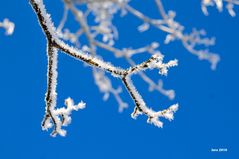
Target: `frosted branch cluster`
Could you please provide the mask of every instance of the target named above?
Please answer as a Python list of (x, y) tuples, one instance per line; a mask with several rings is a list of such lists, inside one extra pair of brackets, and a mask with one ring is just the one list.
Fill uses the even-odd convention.
[[(120, 113), (129, 105), (121, 98), (122, 86), (114, 86), (109, 74), (121, 80), (123, 84), (132, 98), (135, 104), (134, 110), (131, 115), (135, 120), (138, 115), (144, 114), (148, 118), (147, 122), (159, 127), (164, 126), (160, 118), (164, 118), (169, 120), (173, 120), (174, 114), (178, 109), (178, 104), (173, 104), (166, 109), (157, 111), (153, 110), (146, 104), (134, 85), (131, 76), (137, 74), (148, 86), (150, 91), (157, 91), (172, 100), (176, 96), (173, 89), (166, 90), (162, 80), (155, 81), (148, 76), (145, 72), (147, 70), (157, 69), (160, 75), (168, 75), (168, 70), (172, 67), (177, 66), (178, 62), (176, 59), (164, 62), (164, 56), (159, 50), (159, 43), (156, 41), (151, 41), (146, 45), (135, 48), (129, 47), (117, 48), (116, 45), (117, 40), (120, 35), (120, 30), (115, 26), (113, 21), (117, 13), (122, 16), (126, 16), (130, 14), (141, 21), (142, 23), (137, 29), (139, 33), (148, 31), (152, 27), (167, 34), (163, 44), (167, 44), (176, 40), (180, 41), (187, 51), (196, 56), (201, 60), (205, 60), (209, 62), (213, 71), (220, 60), (220, 56), (212, 52), (207, 48), (215, 44), (215, 38), (210, 38), (206, 37), (206, 32), (202, 29), (192, 29), (192, 33), (187, 33), (185, 27), (175, 20), (176, 12), (170, 10), (166, 12), (161, 1), (162, 0), (155, 0), (152, 8), (158, 9), (159, 18), (152, 18), (143, 13), (130, 5), (130, 0), (63, 0), (64, 8), (63, 17), (56, 29), (50, 16), (47, 12), (44, 5), (43, 0), (29, 0), (37, 16), (41, 27), (47, 39), (48, 71), (48, 82), (46, 96), (46, 110), (42, 125), (43, 130), (53, 129), (52, 136), (60, 135), (65, 137), (66, 131), (61, 127), (66, 126), (70, 123), (71, 119), (70, 115), (73, 110), (77, 110), (85, 108), (85, 103), (81, 102), (76, 105), (70, 97), (65, 100), (65, 107), (57, 108), (57, 94), (56, 90), (57, 82), (57, 66), (58, 52), (60, 51), (86, 64), (92, 68), (92, 72), (95, 83), (98, 87), (100, 92), (104, 94), (102, 99), (107, 100), (112, 95), (118, 103)], [(100, 50), (104, 50), (111, 53), (117, 58), (123, 58), (131, 66), (127, 68), (121, 68), (103, 60)], [(220, 0), (202, 0), (202, 6), (203, 12), (207, 14), (206, 7), (215, 4), (220, 11), (224, 1)], [(66, 27), (67, 20), (69, 19), (69, 14), (73, 15), (80, 27), (76, 30)], [(138, 64), (132, 59), (139, 54), (144, 54), (151, 57)], [(239, 1), (233, 0), (224, 0), (229, 5), (237, 5)], [(231, 9), (227, 7), (231, 15), (233, 16)]]
[[(163, 64), (163, 56), (159, 54), (154, 54), (149, 59), (142, 63), (131, 67), (126, 69), (123, 69), (119, 67), (116, 67), (109, 63), (105, 62), (99, 58), (94, 54), (89, 54), (83, 51), (70, 46), (60, 39), (58, 35), (57, 30), (54, 26), (51, 20), (50, 15), (46, 13), (45, 6), (41, 0), (31, 0), (30, 2), (38, 17), (39, 22), (47, 38), (48, 44), (47, 52), (48, 56), (48, 86), (46, 96), (46, 113), (42, 125), (43, 130), (46, 130), (54, 126), (52, 136), (59, 135), (65, 136), (66, 132), (62, 127), (67, 125), (71, 120), (70, 115), (73, 110), (83, 109), (86, 105), (82, 102), (75, 106), (72, 99), (68, 98), (65, 103), (66, 103), (67, 108), (56, 108), (56, 101), (57, 95), (56, 91), (57, 79), (57, 62), (58, 50), (62, 51), (68, 55), (77, 59), (84, 62), (94, 68), (95, 78), (97, 82), (105, 84), (105, 87), (101, 85), (100, 89), (106, 93), (110, 92), (118, 96), (118, 91), (110, 87), (111, 85), (106, 77), (105, 79), (101, 77), (103, 74), (95, 70), (98, 69), (106, 71), (112, 74), (112, 75), (121, 79), (134, 101), (136, 106), (135, 105), (135, 110), (132, 116), (137, 116), (134, 114), (145, 114), (148, 118), (148, 122), (158, 126), (162, 128), (162, 123), (158, 118), (163, 117), (170, 120), (173, 119), (173, 113), (177, 110), (178, 106), (177, 104), (171, 106), (167, 109), (162, 111), (154, 111), (147, 107), (143, 99), (134, 86), (131, 80), (132, 75), (144, 70), (151, 69), (159, 69), (159, 73), (164, 75), (167, 74), (169, 68), (177, 65), (177, 60), (173, 60)], [(118, 99), (119, 104), (121, 102), (121, 107), (127, 107), (122, 101)]]
[(208, 15), (208, 12), (207, 7), (212, 6), (216, 6), (219, 11), (221, 12), (223, 10), (223, 6), (225, 5), (227, 6), (225, 6), (228, 11), (228, 12), (231, 16), (235, 16), (236, 14), (234, 8), (235, 5), (239, 5), (239, 0), (202, 0), (202, 10), (205, 15)]
[(1, 27), (4, 28), (6, 30), (5, 33), (7, 35), (12, 35), (14, 31), (15, 25), (14, 23), (10, 21), (6, 18), (2, 21), (4, 22), (0, 22), (0, 29)]

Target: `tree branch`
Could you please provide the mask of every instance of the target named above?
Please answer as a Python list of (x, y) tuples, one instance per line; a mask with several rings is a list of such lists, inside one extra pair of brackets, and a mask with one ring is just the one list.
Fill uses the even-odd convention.
[(162, 127), (162, 122), (158, 120), (160, 116), (171, 120), (173, 118), (172, 114), (177, 110), (178, 106), (177, 104), (172, 106), (165, 110), (156, 112), (153, 111), (147, 107), (144, 101), (132, 83), (130, 79), (131, 75), (143, 70), (157, 68), (161, 74), (166, 74), (168, 69), (169, 68), (177, 65), (177, 61), (170, 61), (167, 63), (162, 63), (163, 57), (157, 54), (154, 55), (150, 58), (144, 62), (133, 67), (126, 69), (122, 69), (114, 66), (104, 61), (68, 45), (59, 39), (55, 28), (50, 18), (50, 15), (46, 13), (45, 7), (42, 0), (30, 0), (31, 5), (36, 13), (41, 27), (47, 38), (48, 44), (48, 50), (47, 48), (48, 56), (48, 84), (46, 96), (46, 114), (43, 120), (43, 129), (47, 129), (52, 127), (51, 123), (53, 123), (54, 127), (52, 134), (54, 136), (58, 134), (64, 136), (66, 132), (60, 127), (65, 126), (70, 122), (65, 122), (69, 117), (71, 111), (80, 109), (84, 108), (85, 104), (81, 102), (75, 107), (71, 99), (67, 99), (66, 102), (67, 109), (64, 108), (56, 109), (56, 101), (57, 69), (57, 51), (58, 49), (62, 51), (66, 54), (79, 60), (84, 62), (92, 67), (101, 69), (110, 73), (114, 76), (118, 77), (122, 80), (124, 84), (134, 101), (136, 105), (135, 109), (137, 114), (142, 113), (148, 116), (148, 122), (160, 127)]

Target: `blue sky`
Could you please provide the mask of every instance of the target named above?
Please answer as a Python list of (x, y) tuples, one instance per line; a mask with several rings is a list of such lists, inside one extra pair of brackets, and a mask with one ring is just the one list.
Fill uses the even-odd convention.
[[(216, 36), (216, 45), (211, 50), (221, 55), (221, 60), (216, 71), (211, 71), (208, 62), (200, 61), (194, 56), (188, 53), (178, 41), (165, 46), (162, 41), (164, 34), (152, 32), (139, 34), (134, 29), (139, 23), (130, 16), (120, 22), (116, 22), (119, 26), (120, 33), (119, 46), (127, 45), (138, 46), (146, 41), (158, 40), (161, 44), (160, 49), (165, 55), (167, 60), (177, 58), (179, 62), (179, 66), (170, 70), (168, 77), (161, 77), (155, 72), (148, 72), (156, 80), (160, 78), (164, 79), (166, 88), (173, 88), (176, 92), (176, 100), (170, 101), (156, 92), (148, 93), (147, 85), (136, 77), (134, 77), (135, 83), (147, 102), (155, 108), (164, 107), (177, 102), (181, 105), (172, 122), (164, 121), (164, 128), (160, 129), (146, 123), (146, 116), (141, 116), (136, 120), (131, 119), (130, 114), (133, 110), (134, 104), (125, 90), (123, 97), (129, 104), (129, 108), (122, 113), (118, 113), (117, 104), (113, 97), (106, 102), (102, 101), (102, 95), (94, 83), (91, 69), (81, 63), (65, 55), (59, 55), (59, 71), (58, 102), (61, 106), (65, 98), (69, 96), (76, 101), (84, 100), (87, 104), (87, 108), (72, 115), (73, 121), (67, 128), (68, 133), (66, 137), (51, 138), (48, 132), (42, 132), (40, 125), (44, 112), (44, 98), (46, 87), (46, 71), (47, 67), (46, 46), (46, 40), (38, 24), (35, 14), (27, 1), (12, 0), (14, 1), (1, 1), (0, 17), (1, 21), (6, 17), (15, 22), (16, 28), (12, 37), (4, 36), (4, 30), (0, 28), (0, 70), (1, 74), (0, 83), (1, 114), (0, 119), (1, 123), (0, 134), (0, 159), (24, 159), (87, 158), (113, 159), (124, 158), (154, 158), (173, 159), (177, 158), (188, 159), (226, 159), (239, 157), (238, 119), (239, 103), (238, 105), (239, 75), (238, 69), (239, 65), (238, 58), (239, 16), (233, 18), (229, 16), (226, 10), (222, 13), (218, 13), (214, 7), (209, 9), (210, 16), (206, 17), (201, 11), (199, 1), (181, 1), (171, 0), (164, 8), (178, 11), (176, 20), (185, 26), (189, 32), (193, 27), (206, 29), (209, 36)], [(62, 3), (57, 0), (45, 2), (56, 23), (61, 16)], [(157, 10), (152, 7), (152, 1), (146, 1), (146, 4), (133, 2), (132, 4), (144, 12), (154, 17), (158, 16)], [(211, 148), (227, 148), (228, 152), (211, 152)], [(126, 26), (125, 20), (131, 21), (132, 28)], [(121, 59), (113, 59), (113, 61), (122, 66)], [(102, 56), (110, 60), (106, 53), (102, 52)], [(115, 86), (121, 85), (120, 81), (115, 80)]]

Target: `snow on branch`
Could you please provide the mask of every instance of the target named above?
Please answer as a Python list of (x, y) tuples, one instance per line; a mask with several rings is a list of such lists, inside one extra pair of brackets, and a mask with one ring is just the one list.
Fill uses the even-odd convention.
[[(57, 60), (58, 50), (62, 51), (66, 54), (83, 62), (87, 64), (95, 69), (99, 69), (111, 73), (115, 77), (121, 79), (125, 86), (135, 103), (135, 110), (137, 110), (137, 114), (145, 114), (148, 118), (148, 122), (161, 127), (162, 125), (159, 119), (161, 117), (171, 120), (173, 119), (173, 113), (177, 110), (178, 106), (177, 104), (172, 106), (165, 110), (161, 111), (154, 111), (147, 107), (143, 99), (134, 86), (130, 78), (132, 74), (136, 74), (144, 70), (151, 69), (159, 69), (159, 73), (164, 75), (167, 74), (169, 68), (177, 65), (177, 60), (172, 60), (167, 63), (163, 63), (163, 56), (159, 54), (154, 54), (147, 60), (141, 63), (126, 69), (121, 68), (104, 61), (93, 54), (89, 54), (83, 51), (70, 46), (63, 41), (58, 37), (59, 33), (52, 23), (50, 16), (46, 11), (42, 0), (29, 0), (38, 18), (41, 27), (46, 36), (48, 44), (47, 46), (48, 64), (48, 82), (46, 96), (46, 109), (45, 116), (43, 120), (42, 125), (43, 131), (53, 127), (52, 136), (56, 136), (58, 134), (65, 137), (66, 131), (61, 126), (67, 126), (71, 120), (70, 115), (73, 110), (83, 109), (85, 107), (85, 103), (81, 102), (75, 106), (71, 98), (66, 99), (65, 103), (68, 108), (56, 108), (56, 102), (57, 94), (56, 90), (57, 82)], [(118, 92), (116, 90), (112, 89), (106, 91), (102, 88), (106, 92), (111, 92), (117, 96)], [(94, 49), (93, 45), (94, 41), (91, 41), (90, 49)], [(95, 77), (99, 83), (100, 81), (108, 79), (98, 79), (101, 77)], [(85, 25), (84, 32), (89, 33)], [(83, 15), (78, 12), (78, 16), (80, 17)], [(90, 34), (88, 39), (92, 40)], [(84, 20), (80, 22), (84, 24)], [(117, 99), (122, 103), (124, 102)]]

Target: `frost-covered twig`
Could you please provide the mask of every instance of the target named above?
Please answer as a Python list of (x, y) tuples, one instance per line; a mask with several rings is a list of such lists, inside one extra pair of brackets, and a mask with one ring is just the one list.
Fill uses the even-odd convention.
[[(121, 87), (118, 87), (118, 89), (114, 89), (111, 83), (112, 83), (110, 79), (106, 77), (106, 76), (103, 71), (99, 71), (99, 70), (93, 68), (93, 74), (95, 81), (96, 85), (98, 86), (100, 91), (104, 93), (104, 95), (103, 99), (106, 100), (108, 99), (110, 93), (111, 94), (115, 97), (115, 98), (118, 103), (119, 107), (119, 112), (122, 112), (123, 110), (123, 109), (127, 108), (127, 103), (123, 102), (123, 101), (119, 94), (121, 93)], [(65, 8), (69, 8), (75, 16), (76, 19), (79, 23), (81, 27), (82, 33), (83, 35), (83, 32), (86, 36), (87, 40), (89, 44), (89, 48), (85, 44), (84, 47), (82, 49), (90, 53), (94, 56), (97, 54), (96, 51), (96, 46), (94, 41), (95, 41), (94, 37), (91, 33), (90, 28), (88, 24), (84, 14), (80, 11), (75, 8), (75, 7), (70, 1), (66, 0), (65, 1)], [(77, 45), (77, 41), (75, 41), (76, 46)]]
[(129, 12), (135, 16), (143, 21), (143, 25), (140, 27), (139, 31), (144, 31), (148, 30), (150, 25), (151, 25), (159, 29), (168, 34), (165, 40), (165, 44), (167, 44), (172, 41), (176, 40), (176, 39), (181, 41), (184, 47), (191, 53), (197, 56), (201, 60), (206, 60), (210, 62), (211, 64), (211, 68), (216, 70), (216, 66), (220, 59), (219, 55), (209, 52), (208, 49), (198, 49), (196, 48), (207, 47), (211, 45), (214, 45), (214, 38), (205, 38), (206, 32), (202, 30), (198, 30), (194, 29), (192, 33), (188, 34), (184, 33), (184, 27), (180, 24), (174, 20), (176, 14), (174, 11), (170, 11), (166, 13), (162, 4), (161, 0), (155, 0), (157, 6), (162, 19), (157, 19), (159, 20), (149, 18), (139, 11), (132, 7), (128, 5), (125, 6), (128, 12)]
[(6, 30), (5, 34), (8, 35), (12, 35), (14, 31), (15, 25), (14, 23), (10, 21), (6, 18), (2, 21), (4, 22), (0, 22), (0, 29), (1, 27), (4, 28)]
[[(127, 49), (125, 48), (121, 50), (113, 47), (109, 45), (97, 41), (95, 42), (97, 46), (106, 50), (110, 51), (114, 53), (116, 57), (124, 57), (131, 66), (135, 66), (137, 64), (130, 58), (135, 54), (136, 54), (144, 52), (148, 52), (154, 54), (159, 54), (162, 56), (163, 56), (160, 52), (155, 50), (158, 46), (157, 42), (156, 44), (155, 42), (148, 46), (137, 49)], [(156, 83), (148, 76), (143, 72), (139, 71), (141, 72), (138, 72), (139, 76), (149, 85), (149, 91), (157, 90), (159, 92), (167, 97), (172, 100), (175, 96), (175, 92), (173, 89), (167, 90), (163, 88), (163, 81), (161, 80), (158, 81), (158, 84)]]
[(233, 17), (237, 15), (236, 14), (234, 10), (234, 6), (237, 5), (239, 5), (239, 0), (202, 0), (201, 2), (201, 6), (202, 10), (205, 15), (208, 15), (208, 12), (207, 7), (212, 6), (216, 6), (219, 11), (221, 12), (223, 10), (223, 6), (226, 5), (226, 9), (227, 9), (229, 14)]
[(146, 61), (132, 67), (125, 69), (113, 66), (112, 64), (105, 62), (94, 55), (90, 55), (82, 51), (68, 45), (66, 43), (59, 39), (59, 35), (52, 22), (50, 16), (46, 11), (42, 0), (30, 0), (32, 6), (34, 10), (37, 15), (40, 25), (44, 32), (47, 39), (48, 45), (47, 51), (48, 59), (48, 84), (46, 96), (46, 112), (45, 116), (43, 120), (42, 127), (44, 130), (50, 128), (53, 123), (54, 128), (52, 134), (54, 136), (58, 134), (64, 136), (65, 132), (62, 128), (62, 126), (66, 126), (70, 120), (69, 114), (70, 115), (72, 110), (76, 110), (84, 108), (85, 104), (82, 102), (75, 107), (71, 99), (67, 99), (66, 102), (67, 108), (56, 109), (56, 101), (57, 95), (56, 91), (57, 81), (57, 54), (58, 50), (62, 51), (66, 54), (79, 60), (85, 63), (94, 68), (100, 69), (108, 72), (122, 80), (127, 89), (135, 103), (135, 107), (134, 116), (135, 118), (135, 114), (145, 114), (148, 118), (148, 122), (160, 127), (162, 127), (162, 122), (158, 119), (161, 117), (171, 120), (173, 119), (173, 113), (177, 110), (178, 106), (177, 104), (172, 106), (165, 110), (156, 112), (150, 109), (145, 103), (143, 99), (137, 91), (132, 82), (130, 77), (134, 74), (144, 70), (151, 69), (159, 69), (159, 73), (163, 75), (167, 74), (169, 68), (178, 65), (176, 60), (169, 61), (168, 63), (163, 63), (163, 56), (157, 54), (151, 55), (153, 56)]
[(115, 98), (118, 103), (119, 107), (118, 109), (120, 113), (121, 112), (126, 108), (128, 107), (128, 104), (122, 100), (121, 96), (120, 98), (120, 93), (122, 92), (122, 88), (120, 87), (116, 88), (118, 89), (113, 88), (111, 80), (106, 76), (104, 71), (102, 70), (97, 69), (93, 68), (93, 74), (95, 81), (96, 85), (99, 87), (100, 91), (100, 92), (104, 93), (103, 100), (106, 101), (109, 97), (111, 93)]
[[(70, 9), (75, 17), (75, 18), (80, 25), (81, 26), (82, 34), (85, 34), (87, 38), (89, 45), (89, 49), (85, 44), (83, 48), (84, 49), (94, 55), (97, 54), (96, 51), (96, 47), (99, 47), (105, 49), (114, 53), (116, 57), (125, 57), (128, 62), (133, 66), (136, 65), (132, 61), (131, 56), (141, 53), (149, 52), (151, 54), (159, 53), (160, 52), (156, 50), (159, 44), (155, 42), (147, 46), (136, 49), (125, 48), (122, 51), (111, 46), (112, 42), (112, 38), (110, 43), (102, 43), (98, 41), (95, 40), (95, 35), (90, 31), (93, 30), (88, 24), (86, 19), (87, 13), (84, 14), (83, 11), (77, 9), (71, 1), (67, 0), (64, 0), (66, 8)], [(144, 74), (144, 73), (140, 72), (139, 74), (142, 79), (147, 83), (149, 84), (150, 88), (150, 90), (156, 90), (165, 95), (170, 99), (174, 99), (175, 95), (174, 90), (166, 90), (162, 88), (162, 85), (155, 84), (149, 77)], [(117, 100), (119, 104), (119, 110), (122, 110), (122, 103), (118, 101), (122, 101), (123, 100), (119, 96), (114, 93), (111, 93), (116, 97), (114, 98), (119, 99), (121, 100)], [(102, 90), (101, 85), (98, 85), (99, 82), (95, 81), (100, 90)], [(110, 83), (110, 79), (101, 74), (102, 78), (107, 78)], [(108, 24), (108, 20), (106, 20), (107, 22), (102, 22), (103, 24), (107, 23)], [(109, 28), (105, 30), (110, 30), (110, 28)], [(107, 34), (104, 36), (108, 36), (108, 32)], [(160, 84), (163, 82), (160, 80), (162, 82), (158, 83)], [(111, 87), (107, 89), (108, 91)], [(104, 11), (102, 14), (104, 15)], [(66, 38), (63, 39), (67, 40)], [(101, 28), (104, 30), (102, 27)], [(93, 73), (95, 72), (94, 70)], [(125, 105), (124, 103), (123, 106)]]

